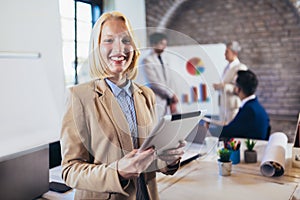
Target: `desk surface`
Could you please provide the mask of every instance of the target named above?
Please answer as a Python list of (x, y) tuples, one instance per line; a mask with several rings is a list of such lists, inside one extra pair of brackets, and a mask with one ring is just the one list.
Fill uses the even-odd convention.
[(159, 175), (158, 180), (159, 191), (161, 199), (182, 199), (182, 198), (191, 200), (194, 199), (236, 199), (251, 200), (255, 199), (260, 200), (270, 199), (275, 200), (286, 200), (291, 199), (293, 195), (295, 199), (299, 199), (299, 178), (292, 177), (284, 175), (284, 176), (277, 178), (270, 178), (264, 177), (258, 172), (259, 164), (245, 164), (241, 163), (233, 166), (232, 172), (231, 176), (225, 177), (218, 175), (218, 169), (217, 162), (215, 162), (196, 160), (183, 167), (183, 169), (179, 170), (177, 174), (173, 176), (163, 176)]
[[(176, 174), (172, 176), (166, 176), (160, 173), (157, 173), (158, 188), (160, 197), (161, 200), (178, 199), (187, 199), (192, 200), (201, 199), (205, 200), (217, 199), (228, 200), (226, 199), (261, 200), (269, 199), (276, 200), (300, 200), (300, 169), (292, 168), (290, 158), (292, 145), (288, 144), (286, 155), (286, 169), (284, 175), (280, 177), (265, 177), (260, 172), (260, 162), (252, 164), (247, 164), (243, 162), (243, 153), (241, 153), (241, 163), (234, 165), (233, 164), (231, 176), (223, 177), (218, 174), (218, 170), (217, 157), (216, 152), (212, 151), (180, 168)], [(59, 200), (62, 199), (74, 199), (74, 190), (63, 194), (50, 191), (43, 195), (43, 199)], [(258, 160), (260, 161), (267, 142), (259, 141), (255, 148), (258, 152)], [(60, 167), (50, 171), (50, 180), (61, 181), (60, 176)], [(197, 146), (190, 147), (190, 155), (195, 154), (195, 148), (200, 147), (196, 145)], [(200, 151), (204, 151), (203, 147)], [(242, 147), (240, 151), (244, 151)]]
[(288, 144), (286, 155), (286, 162), (284, 175), (280, 177), (266, 177), (261, 174), (260, 169), (260, 161), (267, 143), (266, 141), (258, 141), (258, 142), (255, 148), (258, 153), (258, 162), (253, 164), (247, 164), (243, 162), (243, 152), (245, 148), (242, 145), (241, 152), (241, 163), (232, 166), (232, 172), (231, 176), (221, 176), (218, 174), (217, 153), (212, 151), (209, 153), (186, 165), (182, 168), (173, 176), (165, 176), (161, 174), (158, 174), (158, 187), (161, 200), (168, 199), (182, 199), (182, 198), (191, 200), (195, 199), (216, 199), (229, 200), (236, 199), (251, 200), (255, 199), (260, 200), (270, 199), (275, 200), (293, 200), (300, 199), (300, 169), (294, 168), (291, 167), (291, 154), (292, 144)]

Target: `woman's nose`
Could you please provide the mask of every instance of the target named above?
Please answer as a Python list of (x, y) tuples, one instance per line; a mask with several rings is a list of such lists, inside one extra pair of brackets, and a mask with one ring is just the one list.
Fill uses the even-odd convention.
[(117, 41), (116, 39), (113, 45), (113, 52), (118, 52), (119, 53), (124, 51), (124, 45), (121, 40), (118, 39)]

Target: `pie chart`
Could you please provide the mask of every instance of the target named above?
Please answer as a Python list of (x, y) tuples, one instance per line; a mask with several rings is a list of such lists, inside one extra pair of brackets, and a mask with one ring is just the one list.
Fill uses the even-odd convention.
[(201, 59), (197, 57), (192, 57), (194, 58), (189, 59), (186, 64), (186, 69), (188, 73), (194, 76), (201, 75), (199, 74), (203, 73), (205, 68), (204, 69), (204, 64), (202, 60)]

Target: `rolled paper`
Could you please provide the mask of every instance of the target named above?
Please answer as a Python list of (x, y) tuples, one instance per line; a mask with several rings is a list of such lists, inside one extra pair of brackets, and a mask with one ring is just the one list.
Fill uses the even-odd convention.
[(288, 141), (287, 135), (281, 132), (276, 132), (272, 134), (271, 134), (263, 156), (260, 168), (261, 173), (265, 176), (270, 177), (280, 176), (284, 174), (285, 166), (285, 155), (287, 144), (287, 139)]

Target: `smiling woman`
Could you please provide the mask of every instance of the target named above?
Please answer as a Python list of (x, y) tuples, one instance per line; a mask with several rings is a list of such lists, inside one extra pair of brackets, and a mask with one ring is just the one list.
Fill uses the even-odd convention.
[(137, 60), (140, 54), (136, 47), (131, 27), (126, 17), (118, 12), (104, 13), (96, 23), (92, 31), (89, 55), (90, 70), (94, 80), (70, 88), (69, 97), (65, 114), (62, 124), (61, 140), (62, 154), (62, 176), (67, 185), (76, 189), (75, 199), (146, 199), (159, 199), (156, 184), (156, 172), (161, 172), (167, 174), (174, 174), (179, 166), (179, 161), (183, 154), (184, 143), (178, 144), (177, 148), (164, 150), (163, 155), (156, 156), (153, 148), (138, 151), (144, 140), (150, 133), (155, 123), (155, 97), (153, 92), (147, 87), (136, 84), (132, 80), (137, 74)]
[(91, 76), (103, 78), (112, 77), (116, 66), (111, 66), (113, 63), (119, 65), (123, 65), (122, 70), (120, 71), (126, 72), (127, 79), (133, 79), (136, 75), (136, 66), (138, 58), (140, 53), (137, 49), (130, 23), (121, 13), (115, 12), (113, 16), (111, 13), (106, 13), (98, 20), (94, 26), (90, 48), (89, 60)]
[(104, 24), (100, 44), (100, 48), (101, 56), (106, 65), (104, 66), (108, 66), (108, 70), (115, 76), (115, 81), (119, 81), (116, 79), (121, 79), (126, 74), (124, 74), (127, 69), (131, 63), (133, 56), (134, 52), (132, 43), (126, 27), (123, 20), (119, 19), (113, 19), (108, 21)]

